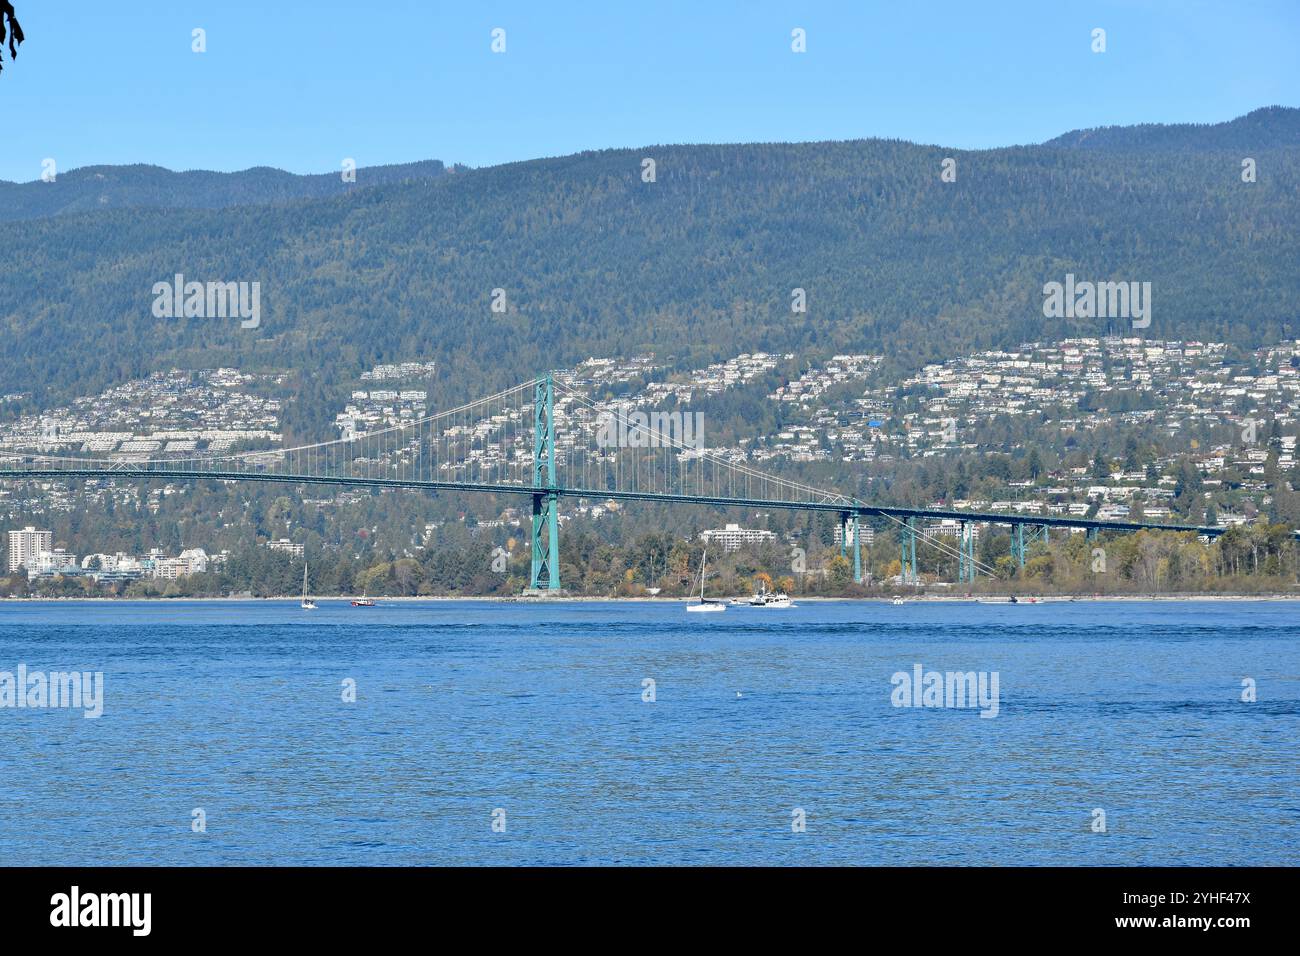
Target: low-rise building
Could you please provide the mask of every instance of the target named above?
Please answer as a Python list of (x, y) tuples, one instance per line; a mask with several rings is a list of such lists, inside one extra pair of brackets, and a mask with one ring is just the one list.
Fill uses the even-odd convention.
[(268, 541), (265, 546), (271, 550), (286, 553), (294, 557), (302, 557), (304, 553), (304, 545), (300, 543), (296, 543), (292, 542), (288, 539), (280, 539), (275, 541)]

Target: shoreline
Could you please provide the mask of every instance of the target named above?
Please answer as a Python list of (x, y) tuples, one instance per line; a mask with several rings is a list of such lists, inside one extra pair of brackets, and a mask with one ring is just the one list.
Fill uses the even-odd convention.
[[(1184, 593), (1155, 594), (1017, 595), (1017, 604), (1105, 602), (1277, 602), (1300, 601), (1300, 594), (1272, 593), (1254, 594)], [(583, 596), (567, 595), (545, 596), (502, 595), (444, 596), (412, 596), (372, 597), (379, 604), (454, 602), (473, 602), (539, 604), (576, 603), (633, 603), (686, 604), (694, 597), (608, 596)], [(267, 597), (243, 596), (215, 597), (0, 597), (0, 605), (27, 603), (53, 604), (66, 603), (267, 603), (299, 602), (301, 594)], [(1010, 604), (1010, 595), (901, 595), (907, 604), (932, 603), (961, 603)], [(832, 597), (818, 596), (793, 596), (794, 604), (831, 603), (892, 603), (893, 595), (865, 597)], [(349, 603), (355, 596), (313, 597), (323, 603)]]

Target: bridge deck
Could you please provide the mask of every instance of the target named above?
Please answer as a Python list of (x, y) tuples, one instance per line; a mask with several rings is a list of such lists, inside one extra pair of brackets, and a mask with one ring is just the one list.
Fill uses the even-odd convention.
[(528, 495), (553, 493), (557, 496), (735, 507), (812, 511), (907, 518), (953, 519), (983, 523), (1057, 527), (1122, 532), (1157, 530), (1195, 533), (1212, 538), (1222, 534), (1226, 528), (1145, 521), (1115, 521), (1090, 518), (876, 505), (854, 499), (828, 497), (822, 501), (731, 497), (606, 489), (410, 479), (339, 476), (318, 476), (268, 472), (227, 472), (153, 468), (141, 469), (117, 468), (62, 468), (0, 469), (0, 479), (69, 478), (120, 478), (188, 480), (254, 481)]

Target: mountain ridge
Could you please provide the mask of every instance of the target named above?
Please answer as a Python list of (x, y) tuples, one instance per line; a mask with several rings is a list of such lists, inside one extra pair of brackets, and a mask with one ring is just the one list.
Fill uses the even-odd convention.
[[(377, 184), (295, 202), (214, 209), (113, 208), (0, 224), (0, 389), (51, 401), (173, 366), (294, 369), (303, 405), (336, 403), (344, 382), (370, 364), (419, 358), (439, 360), (447, 395), (481, 393), (593, 355), (662, 354), (694, 366), (744, 351), (877, 351), (909, 369), (966, 350), (1107, 331), (1102, 320), (1044, 318), (1043, 283), (1066, 279), (1152, 281), (1156, 296), (1151, 337), (1263, 344), (1300, 335), (1300, 150), (1268, 148), (1257, 183), (1243, 184), (1237, 163), (1192, 147), (1171, 165), (1168, 149), (1102, 150), (1034, 146), (965, 153), (889, 140), (606, 150)], [(263, 318), (255, 333), (217, 320), (161, 320), (151, 315), (152, 287), (178, 273), (199, 281), (259, 281)], [(656, 182), (643, 182), (641, 162), (647, 153), (657, 160)], [(957, 156), (956, 182), (941, 180), (944, 158)], [(796, 287), (807, 292), (807, 312), (791, 312)], [(492, 310), (495, 289), (504, 289), (505, 313)], [(1265, 125), (1292, 121), (1286, 113), (1265, 117)]]
[(0, 181), (0, 221), (14, 221), (123, 208), (166, 208), (215, 209), (320, 198), (389, 183), (438, 177), (447, 174), (448, 168), (440, 160), (423, 160), (409, 163), (357, 168), (355, 182), (345, 182), (340, 172), (299, 175), (265, 165), (234, 172), (203, 170), (174, 171), (153, 164), (93, 165), (58, 173), (53, 183), (36, 180), (24, 183)]
[(1274, 105), (1260, 108), (1225, 122), (1201, 124), (1192, 123), (1172, 124), (1151, 123), (1072, 130), (1044, 142), (1042, 146), (1081, 149), (1125, 151), (1143, 148), (1166, 149), (1174, 148), (1206, 150), (1300, 148), (1300, 109)]
[[(93, 211), (104, 208), (220, 208), (326, 197), (354, 189), (470, 171), (469, 167), (428, 159), (411, 162), (358, 168), (356, 183), (344, 183), (338, 171), (300, 174), (265, 165), (229, 172), (200, 169), (175, 170), (149, 163), (81, 166), (58, 174), (59, 181), (75, 185), (77, 193), (50, 204), (49, 184), (38, 179), (22, 183), (0, 180), (0, 222)], [(1188, 148), (1198, 150), (1300, 148), (1300, 108), (1272, 105), (1220, 123), (1144, 124), (1073, 129), (1043, 142), (972, 150), (889, 137), (787, 142), (686, 144), (668, 143), (609, 148), (505, 162), (477, 169), (499, 169), (603, 154), (679, 148), (726, 149), (761, 146), (827, 146), (837, 144), (889, 143), (946, 150), (957, 155), (986, 154), (1005, 150), (1047, 148), (1104, 151)], [(148, 187), (168, 189), (167, 196), (138, 195)], [(102, 191), (106, 182), (117, 188), (109, 194)], [(189, 186), (195, 195), (175, 195)]]

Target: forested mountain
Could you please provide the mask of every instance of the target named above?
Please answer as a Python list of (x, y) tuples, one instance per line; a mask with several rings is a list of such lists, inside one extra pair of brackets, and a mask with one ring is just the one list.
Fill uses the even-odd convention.
[(205, 171), (175, 172), (153, 165), (93, 166), (57, 173), (52, 183), (38, 179), (27, 183), (0, 182), (0, 221), (25, 220), (78, 212), (135, 207), (191, 208), (215, 209), (238, 205), (252, 205), (331, 196), (375, 185), (439, 176), (447, 172), (441, 161), (427, 160), (422, 162), (355, 169), (355, 180), (344, 181), (342, 172), (301, 176), (273, 168), (259, 167), (232, 173)]
[(1231, 121), (1217, 124), (1144, 124), (1127, 127), (1107, 127), (1072, 131), (1047, 142), (1044, 146), (1109, 151), (1153, 151), (1168, 150), (1181, 152), (1215, 150), (1231, 150), (1240, 152), (1266, 146), (1273, 147), (1300, 148), (1300, 110), (1274, 106), (1259, 109)]
[[(379, 361), (439, 359), (442, 396), (468, 397), (586, 357), (652, 351), (690, 365), (742, 352), (881, 350), (899, 365), (913, 366), (969, 349), (1105, 331), (1105, 319), (1044, 319), (1042, 286), (1072, 273), (1082, 279), (1151, 282), (1150, 336), (1258, 344), (1300, 335), (1300, 160), (1296, 109), (1270, 109), (1218, 127), (1169, 127), (1077, 134), (1040, 146), (966, 152), (894, 141), (651, 147), (593, 152), (387, 183), (318, 198), (215, 209), (94, 206), (93, 212), (72, 212), (94, 192), (73, 174), (16, 189), (40, 189), (64, 215), (0, 224), (0, 391), (29, 391), (41, 402), (68, 398), (161, 368), (231, 365), (246, 369), (296, 368), (289, 418), (324, 428), (356, 372)], [(153, 286), (180, 272), (190, 281), (260, 281), (262, 318), (256, 331), (229, 319), (158, 319), (152, 314)], [(199, 188), (177, 205), (222, 204), (240, 191)], [(1242, 182), (1241, 156), (1257, 162), (1257, 182)], [(807, 313), (790, 310), (795, 288), (807, 291)], [(250, 170), (249, 175), (270, 192), (275, 173)], [(956, 159), (956, 182), (941, 180), (944, 159)], [(492, 311), (493, 289), (504, 289), (505, 314)], [(1092, 139), (1119, 144), (1127, 134), (1133, 148), (1098, 148)], [(655, 161), (655, 182), (642, 179), (647, 157)], [(319, 187), (339, 192), (338, 175), (330, 174)], [(304, 422), (304, 409), (320, 406), (322, 419)]]

